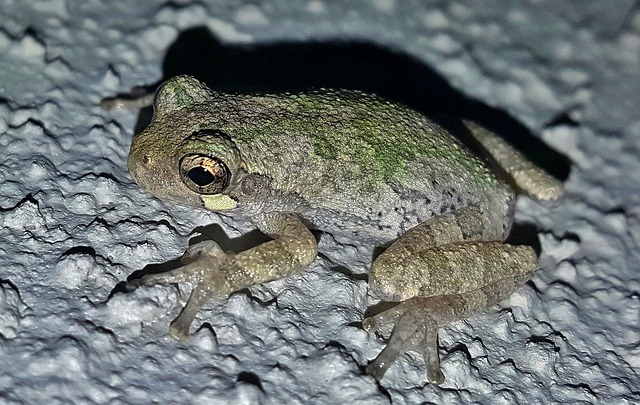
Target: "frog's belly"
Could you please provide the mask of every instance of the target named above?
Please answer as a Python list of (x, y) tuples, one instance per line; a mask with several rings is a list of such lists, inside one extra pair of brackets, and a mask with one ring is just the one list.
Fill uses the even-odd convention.
[(450, 195), (444, 198), (432, 199), (422, 195), (416, 195), (413, 199), (397, 198), (390, 198), (380, 201), (355, 202), (350, 209), (339, 210), (320, 207), (313, 208), (303, 214), (303, 218), (313, 227), (320, 230), (353, 238), (353, 239), (378, 245), (384, 244), (397, 238), (413, 227), (430, 219), (436, 217), (477, 202), (479, 199), (463, 195)]
[(476, 204), (480, 205), (485, 217), (486, 235), (494, 235), (495, 239), (505, 238), (510, 228), (513, 214), (514, 192), (507, 184), (496, 183), (497, 187), (489, 187), (484, 189), (459, 187), (455, 189), (444, 186), (435, 189), (424, 191), (409, 188), (389, 187), (384, 192), (375, 194), (361, 194), (357, 197), (344, 198), (334, 197), (330, 205), (320, 204), (310, 206), (301, 215), (310, 225), (320, 230), (378, 244), (384, 244), (397, 238), (412, 228), (435, 217), (452, 212), (464, 207)]

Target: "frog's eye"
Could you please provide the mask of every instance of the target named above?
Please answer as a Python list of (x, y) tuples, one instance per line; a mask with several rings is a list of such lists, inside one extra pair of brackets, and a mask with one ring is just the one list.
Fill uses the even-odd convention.
[(222, 160), (208, 155), (200, 154), (188, 154), (181, 158), (179, 165), (180, 173), (182, 180), (189, 189), (199, 194), (219, 194), (228, 187), (231, 175), (228, 167)]

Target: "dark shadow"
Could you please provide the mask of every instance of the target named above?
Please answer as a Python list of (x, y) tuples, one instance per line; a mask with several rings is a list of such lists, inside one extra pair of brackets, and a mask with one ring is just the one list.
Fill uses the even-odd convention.
[[(504, 112), (468, 98), (450, 86), (442, 77), (429, 67), (409, 55), (364, 42), (336, 42), (276, 43), (268, 45), (253, 46), (225, 45), (215, 38), (206, 27), (195, 27), (182, 32), (166, 53), (163, 65), (163, 80), (179, 74), (191, 74), (216, 90), (242, 92), (295, 92), (320, 87), (354, 89), (377, 94), (391, 100), (405, 104), (421, 112), (446, 126), (451, 125), (455, 120), (437, 118), (442, 116), (473, 119), (504, 137), (535, 162), (561, 180), (566, 180), (570, 169), (568, 159), (550, 148), (529, 133), (527, 129)], [(136, 129), (136, 133), (145, 128), (151, 118), (151, 108), (141, 113)], [(549, 124), (561, 124), (565, 121), (560, 119)], [(149, 88), (157, 87), (158, 82)]]
[[(223, 228), (219, 225), (214, 223), (208, 225), (197, 227), (192, 230), (191, 234), (197, 233), (201, 234), (194, 237), (189, 240), (189, 246), (193, 245), (206, 240), (212, 240), (219, 244), (220, 248), (225, 251), (231, 250), (235, 252), (240, 252), (259, 245), (273, 239), (258, 230), (254, 229), (236, 238), (229, 238), (226, 234)], [(311, 229), (311, 232), (318, 243), (323, 232)]]
[(533, 248), (537, 255), (540, 255), (541, 251), (541, 246), (539, 241), (537, 228), (532, 224), (523, 224), (515, 223), (512, 228), (510, 233), (505, 242), (510, 244), (517, 245), (527, 245)]
[[(342, 266), (335, 266), (331, 268), (331, 271), (334, 272), (340, 273), (344, 275), (348, 278), (354, 280), (368, 281), (369, 277), (367, 273), (353, 273), (349, 268)], [(325, 256), (320, 253), (319, 254), (321, 256)]]
[(260, 391), (264, 392), (261, 381), (260, 377), (256, 374), (252, 372), (248, 371), (243, 371), (238, 374), (236, 378), (236, 382), (241, 383), (246, 383), (257, 387)]
[(205, 240), (212, 240), (216, 242), (223, 251), (229, 251), (240, 252), (273, 239), (256, 229), (253, 230), (236, 238), (229, 238), (228, 236), (220, 225), (214, 223), (212, 224), (195, 228), (192, 232), (201, 234), (193, 237), (189, 241), (189, 247)]
[(74, 246), (66, 251), (60, 255), (60, 259), (67, 256), (78, 255), (86, 255), (94, 257), (96, 256), (96, 252), (95, 249), (90, 246)]
[(400, 302), (391, 302), (381, 301), (376, 304), (372, 305), (366, 309), (364, 314), (363, 319), (373, 316), (397, 306)]

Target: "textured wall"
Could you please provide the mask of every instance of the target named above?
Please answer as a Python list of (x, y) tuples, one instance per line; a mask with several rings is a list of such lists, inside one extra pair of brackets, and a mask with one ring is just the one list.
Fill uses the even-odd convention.
[[(390, 403), (637, 403), (640, 399), (640, 274), (639, 270), (640, 174), (640, 7), (633, 1), (600, 2), (562, 1), (284, 1), (119, 2), (47, 0), (36, 1), (0, 0), (0, 360), (0, 403), (85, 402), (144, 403)], [(208, 229), (227, 248), (237, 247), (250, 227), (218, 216), (165, 204), (140, 191), (125, 169), (128, 147), (138, 117), (135, 111), (104, 112), (97, 106), (102, 98), (141, 85), (151, 85), (167, 75), (185, 72), (203, 75), (216, 87), (289, 89), (310, 86), (345, 86), (379, 92), (425, 110), (450, 110), (475, 116), (517, 138), (528, 132), (569, 158), (566, 200), (554, 207), (544, 207), (523, 198), (518, 203), (518, 221), (539, 232), (542, 270), (531, 282), (499, 307), (440, 331), (440, 349), (447, 383), (440, 388), (427, 384), (423, 361), (409, 354), (391, 368), (380, 385), (361, 370), (383, 345), (356, 326), (373, 300), (366, 292), (367, 248), (323, 234), (320, 255), (308, 272), (212, 303), (196, 319), (198, 330), (186, 345), (170, 340), (166, 327), (188, 295), (188, 286), (147, 287), (130, 294), (111, 294), (117, 283), (148, 264), (165, 262), (182, 254), (194, 228), (212, 223), (220, 224)], [(546, 164), (556, 167), (559, 158), (550, 157)]]

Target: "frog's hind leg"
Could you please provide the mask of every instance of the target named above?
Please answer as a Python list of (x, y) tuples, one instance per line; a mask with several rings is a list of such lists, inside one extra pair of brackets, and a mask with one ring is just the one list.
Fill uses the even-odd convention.
[(363, 326), (370, 331), (378, 330), (382, 325), (391, 323), (395, 324), (388, 346), (367, 370), (379, 379), (396, 358), (408, 351), (418, 351), (424, 356), (429, 368), (430, 381), (440, 383), (444, 380), (439, 367), (437, 344), (437, 329), (449, 322), (463, 318), (476, 311), (494, 303), (507, 296), (537, 269), (537, 256), (530, 246), (518, 246), (502, 243), (504, 230), (510, 225), (506, 219), (504, 223), (496, 223), (494, 215), (488, 207), (480, 205), (472, 205), (433, 219), (415, 227), (397, 240), (373, 262), (369, 282), (371, 292), (384, 301), (403, 302), (396, 307), (364, 321)]
[(506, 200), (494, 207), (489, 204), (474, 204), (431, 219), (409, 230), (387, 248), (372, 264), (369, 279), (370, 290), (379, 298), (385, 301), (398, 302), (419, 296), (425, 297), (466, 292), (510, 276), (528, 272), (537, 267), (537, 259), (531, 247), (506, 244), (502, 242), (507, 235), (511, 225), (510, 209)]
[(542, 201), (554, 201), (559, 199), (564, 193), (564, 189), (562, 183), (541, 169), (497, 135), (485, 128), (472, 121), (467, 120), (463, 121), (473, 137), (491, 157), (500, 169), (504, 171), (515, 187), (526, 194), (530, 197)]
[(438, 350), (438, 328), (454, 320), (463, 319), (473, 313), (476, 309), (488, 307), (507, 297), (529, 278), (532, 274), (525, 274), (515, 277), (511, 277), (469, 292), (461, 294), (444, 295), (435, 297), (416, 297), (403, 302), (394, 307), (367, 319), (363, 322), (363, 326), (367, 332), (374, 332), (390, 320), (393, 320), (394, 327), (387, 345), (379, 355), (367, 366), (367, 373), (372, 375), (379, 380), (395, 360), (408, 351), (415, 351), (421, 353), (427, 365), (427, 377), (430, 382), (436, 384), (442, 384), (445, 379), (440, 367), (440, 362)]

